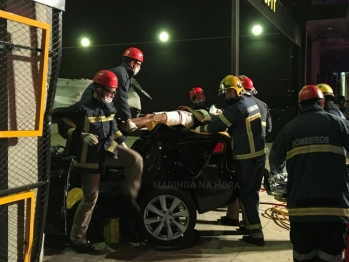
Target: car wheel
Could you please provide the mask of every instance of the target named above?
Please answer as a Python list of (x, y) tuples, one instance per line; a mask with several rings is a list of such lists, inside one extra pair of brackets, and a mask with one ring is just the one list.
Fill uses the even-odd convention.
[(142, 222), (145, 238), (149, 240), (149, 242), (153, 243), (159, 246), (177, 246), (188, 240), (193, 238), (196, 221), (196, 207), (190, 195), (179, 189), (155, 189), (141, 197), (140, 205), (142, 217)]

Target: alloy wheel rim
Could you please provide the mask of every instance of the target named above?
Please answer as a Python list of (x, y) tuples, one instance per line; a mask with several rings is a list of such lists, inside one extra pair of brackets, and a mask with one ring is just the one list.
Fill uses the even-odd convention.
[(176, 197), (171, 195), (161, 195), (154, 198), (149, 202), (145, 208), (143, 217), (143, 221), (145, 226), (147, 230), (151, 235), (157, 239), (164, 241), (169, 241), (174, 240), (180, 237), (185, 233), (188, 228), (190, 219), (189, 211), (187, 207), (183, 201)]

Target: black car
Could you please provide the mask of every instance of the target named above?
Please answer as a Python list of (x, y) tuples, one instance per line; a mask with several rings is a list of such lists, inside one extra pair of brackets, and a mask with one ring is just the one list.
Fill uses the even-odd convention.
[[(143, 236), (150, 243), (165, 247), (177, 246), (192, 238), (195, 233), (194, 229), (196, 222), (197, 213), (203, 213), (229, 204), (236, 200), (238, 193), (238, 186), (234, 168), (230, 165), (231, 153), (230, 138), (226, 133), (206, 134), (198, 134), (189, 130), (182, 126), (168, 126), (164, 124), (158, 124), (150, 131), (143, 131), (139, 139), (134, 142), (132, 148), (142, 155), (144, 162), (144, 168), (142, 178), (142, 186), (137, 200), (141, 209), (142, 219), (141, 225)], [(67, 234), (77, 205), (82, 197), (78, 175), (72, 165), (73, 157), (55, 152), (52, 156), (51, 187), (49, 202), (48, 221), (53, 221), (56, 226), (61, 225), (60, 230)], [(123, 209), (120, 200), (120, 189), (119, 184), (125, 174), (124, 170), (115, 170), (111, 166), (101, 178), (99, 199), (95, 208), (91, 225), (96, 224), (106, 218), (121, 217)]]

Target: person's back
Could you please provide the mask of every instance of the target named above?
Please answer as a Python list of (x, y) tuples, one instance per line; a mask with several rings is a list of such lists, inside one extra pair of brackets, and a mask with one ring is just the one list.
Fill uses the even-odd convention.
[(283, 171), (286, 162), (287, 176), (287, 204), (290, 223), (290, 239), (293, 245), (293, 253), (294, 261), (342, 261), (342, 252), (346, 245), (345, 236), (347, 230), (346, 225), (349, 220), (348, 214), (349, 206), (349, 178), (346, 164), (345, 149), (349, 150), (349, 122), (337, 116), (330, 114), (323, 110), (324, 104), (324, 94), (316, 85), (307, 85), (302, 88), (298, 97), (298, 101), (302, 109), (299, 115), (283, 128), (274, 142), (270, 151), (269, 158), (271, 173), (277, 174)]
[(327, 100), (325, 101), (324, 110), (327, 112), (333, 115), (335, 115), (344, 119), (346, 119), (343, 113), (339, 108), (334, 102), (335, 101)]
[[(338, 207), (345, 208), (349, 207), (348, 171), (345, 162), (345, 154), (343, 146), (349, 147), (349, 139), (342, 131), (346, 129), (349, 130), (349, 125), (342, 119), (325, 112), (321, 108), (309, 106), (302, 111), (298, 117), (284, 127), (287, 136), (285, 142), (285, 149), (287, 152), (287, 170), (288, 174), (287, 197), (289, 208), (303, 207), (304, 215), (308, 212), (311, 212), (311, 208), (324, 206), (325, 207)], [(290, 221), (298, 221), (304, 219), (305, 216), (290, 216)], [(330, 210), (324, 210), (324, 217), (331, 214)]]

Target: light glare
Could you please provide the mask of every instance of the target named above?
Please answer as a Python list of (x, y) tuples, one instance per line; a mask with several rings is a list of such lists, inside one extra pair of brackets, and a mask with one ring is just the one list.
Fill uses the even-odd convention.
[(262, 27), (259, 25), (255, 25), (252, 29), (252, 33), (257, 36), (258, 34), (259, 36), (262, 32)]
[(90, 45), (90, 42), (88, 38), (83, 38), (81, 41), (81, 45), (84, 47), (86, 47)]
[(162, 32), (159, 36), (159, 39), (163, 42), (164, 42), (168, 41), (169, 37), (169, 36), (166, 32)]

